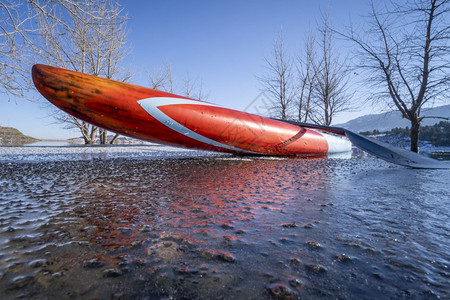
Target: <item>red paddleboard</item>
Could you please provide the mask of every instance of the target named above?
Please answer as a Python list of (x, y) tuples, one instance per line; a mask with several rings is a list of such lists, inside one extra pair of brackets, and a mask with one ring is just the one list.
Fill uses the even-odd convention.
[(197, 149), (246, 154), (281, 155), (313, 155), (322, 156), (326, 154), (351, 151), (351, 143), (346, 139), (302, 127), (240, 111), (229, 109), (213, 104), (151, 89), (45, 65), (34, 65), (32, 71), (33, 81), (39, 92), (54, 105), (75, 117), (105, 129), (138, 139), (159, 143)]

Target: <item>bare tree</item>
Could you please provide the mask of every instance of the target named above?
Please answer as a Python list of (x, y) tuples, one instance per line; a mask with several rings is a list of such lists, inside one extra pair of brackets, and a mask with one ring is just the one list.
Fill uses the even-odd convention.
[(310, 33), (307, 37), (303, 54), (303, 56), (300, 56), (298, 60), (297, 71), (299, 75), (299, 95), (297, 104), (298, 118), (299, 122), (308, 122), (310, 118), (311, 110), (311, 104), (313, 95), (314, 87), (317, 75), (314, 64), (316, 63), (316, 56), (314, 44), (315, 44), (315, 37)]
[(265, 59), (267, 71), (267, 75), (258, 78), (262, 85), (262, 89), (272, 100), (274, 115), (283, 119), (287, 119), (290, 117), (290, 113), (296, 94), (295, 80), (292, 68), (292, 60), (286, 52), (282, 36), (280, 33), (275, 40), (273, 46), (273, 57), (269, 59)]
[(19, 1), (0, 1), (0, 92), (9, 95), (17, 97), (23, 97), (25, 92), (30, 86), (28, 78), (29, 76), (29, 68), (27, 68), (27, 61), (30, 57), (27, 57), (27, 39), (26, 35), (34, 31), (29, 27), (32, 16), (26, 8), (26, 3)]
[(360, 34), (351, 28), (347, 34), (341, 34), (358, 45), (361, 60), (358, 66), (361, 70), (366, 70), (368, 84), (372, 86), (374, 93), (372, 99), (385, 101), (388, 105), (400, 111), (403, 117), (409, 120), (411, 124), (410, 133), (411, 142), (410, 147), (411, 151), (418, 152), (419, 133), (421, 121), (425, 118), (421, 113), (423, 106), (442, 99), (448, 99), (450, 87), (450, 54), (449, 48), (450, 30), (449, 21), (450, 0), (416, 0), (398, 4), (392, 4), (391, 8), (378, 9), (372, 1), (369, 27)]
[[(119, 62), (126, 54), (126, 40), (127, 36), (125, 26), (126, 17), (122, 16), (118, 5), (111, 6), (111, 4), (105, 1), (99, 10), (100, 15), (100, 19), (105, 20), (96, 27), (93, 35), (97, 41), (90, 44), (93, 51), (89, 52), (89, 64), (95, 72), (109, 79), (113, 79), (123, 81), (127, 81), (131, 76), (129, 72), (124, 72), (120, 69)], [(100, 144), (108, 144), (107, 130), (100, 128), (99, 130)], [(120, 135), (116, 133), (108, 143), (113, 144)]]
[(165, 62), (162, 67), (153, 71), (149, 76), (150, 88), (171, 93), (177, 93), (186, 97), (201, 100), (207, 100), (210, 96), (204, 92), (202, 83), (192, 79), (188, 72), (185, 77), (181, 82), (180, 88), (176, 88), (172, 70), (171, 65)]
[(150, 74), (149, 79), (150, 86), (152, 89), (159, 90), (171, 93), (174, 93), (174, 84), (171, 65), (167, 63), (164, 63), (163, 67), (159, 69), (155, 70)]
[(309, 114), (310, 119), (315, 123), (329, 126), (332, 122), (334, 116), (339, 113), (351, 109), (352, 94), (349, 91), (349, 75), (350, 73), (345, 60), (340, 58), (337, 51), (334, 49), (333, 38), (333, 32), (330, 28), (328, 15), (324, 15), (322, 19), (322, 23), (319, 29), (320, 38), (318, 44), (319, 51), (316, 57), (317, 61), (312, 58), (312, 63), (313, 68), (312, 72), (314, 77), (312, 95), (314, 107)]
[(202, 81), (200, 81), (197, 79), (192, 79), (189, 73), (187, 73), (183, 81), (182, 82), (182, 87), (180, 91), (181, 94), (189, 98), (192, 98), (200, 100), (207, 100), (209, 96), (204, 92), (203, 87)]
[[(113, 79), (124, 80), (128, 78), (128, 74), (123, 75), (118, 66), (119, 61), (126, 55), (125, 45), (126, 37), (125, 24), (128, 17), (123, 15), (119, 4), (113, 0), (87, 0), (83, 1), (57, 0), (50, 1), (40, 0), (30, 0), (31, 7), (37, 14), (38, 25), (40, 32), (39, 37), (45, 42), (36, 44), (38, 48), (34, 51), (41, 54), (48, 63), (81, 72)], [(70, 116), (59, 113), (55, 118), (71, 127), (77, 127), (81, 132), (86, 144), (92, 144), (96, 141), (98, 132), (100, 132), (100, 143), (107, 143), (107, 131)]]

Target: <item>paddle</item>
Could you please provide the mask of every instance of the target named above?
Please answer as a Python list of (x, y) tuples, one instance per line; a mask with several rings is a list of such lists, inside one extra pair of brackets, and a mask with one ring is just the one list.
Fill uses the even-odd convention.
[(428, 169), (450, 169), (450, 164), (420, 155), (414, 152), (399, 148), (372, 138), (364, 136), (346, 129), (338, 127), (319, 125), (300, 122), (287, 120), (276, 119), (276, 120), (285, 122), (307, 128), (317, 129), (323, 131), (347, 136), (348, 139), (357, 147), (369, 153), (386, 161), (399, 165), (413, 168)]

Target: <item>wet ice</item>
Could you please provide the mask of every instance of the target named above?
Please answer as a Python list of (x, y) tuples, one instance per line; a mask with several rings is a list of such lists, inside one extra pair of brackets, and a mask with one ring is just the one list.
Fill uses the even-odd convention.
[(42, 147), (29, 150), (18, 147), (0, 148), (0, 293), (2, 297), (81, 298), (160, 298), (167, 297), (245, 299), (310, 297), (341, 298), (414, 297), (418, 298), (449, 297), (449, 250), (450, 214), (447, 190), (450, 174), (447, 170), (415, 170), (392, 166), (369, 157), (346, 159), (315, 159), (243, 157), (154, 146), (132, 146), (128, 147)]

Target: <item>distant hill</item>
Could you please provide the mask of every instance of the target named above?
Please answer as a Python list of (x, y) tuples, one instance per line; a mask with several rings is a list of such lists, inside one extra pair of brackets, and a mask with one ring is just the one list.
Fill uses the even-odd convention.
[[(380, 114), (368, 115), (363, 116), (342, 124), (337, 124), (336, 126), (345, 128), (356, 132), (360, 132), (377, 130), (381, 132), (389, 131), (394, 128), (401, 128), (410, 127), (410, 122), (407, 120), (402, 118), (400, 112), (394, 111)], [(446, 105), (428, 109), (424, 109), (422, 112), (422, 116), (445, 117), (450, 118), (450, 105)], [(422, 122), (422, 126), (431, 126), (443, 120), (441, 119), (427, 119)]]
[(0, 145), (6, 146), (21, 145), (32, 143), (37, 141), (39, 140), (29, 136), (25, 135), (18, 130), (14, 128), (10, 127), (1, 127), (0, 125)]

